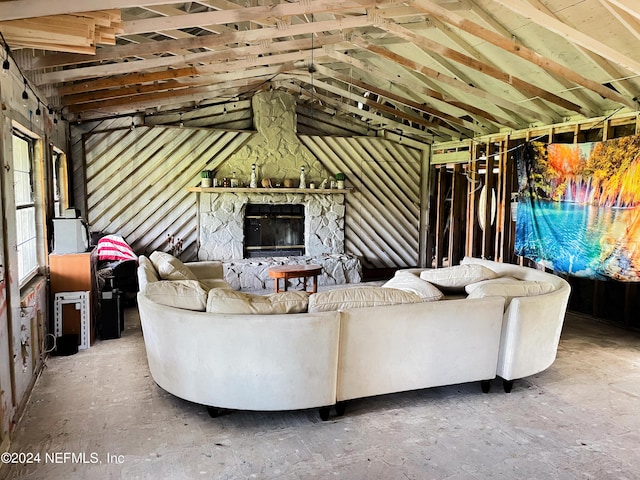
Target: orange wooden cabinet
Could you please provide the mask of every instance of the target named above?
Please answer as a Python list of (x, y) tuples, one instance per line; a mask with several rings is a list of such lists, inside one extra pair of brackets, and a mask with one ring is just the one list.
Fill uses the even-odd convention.
[[(91, 342), (95, 340), (96, 326), (96, 305), (97, 291), (95, 277), (96, 256), (92, 252), (63, 254), (49, 254), (51, 304), (53, 305), (56, 293), (63, 292), (90, 291), (89, 316), (90, 330), (89, 334)], [(62, 334), (76, 334), (80, 337), (81, 330), (80, 313), (73, 304), (63, 305), (63, 329)], [(52, 315), (56, 310), (52, 309)]]

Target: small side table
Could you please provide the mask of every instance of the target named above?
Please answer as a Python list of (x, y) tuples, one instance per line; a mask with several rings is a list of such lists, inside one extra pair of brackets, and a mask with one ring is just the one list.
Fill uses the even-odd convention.
[[(317, 293), (317, 276), (321, 273), (322, 269), (321, 265), (307, 264), (297, 264), (293, 265), (285, 265), (268, 268), (269, 276), (274, 279), (274, 289), (276, 293), (287, 291), (287, 281), (292, 278), (303, 278), (303, 289), (307, 292), (307, 278), (312, 276), (312, 289), (310, 293)], [(284, 284), (283, 289), (279, 289), (279, 279), (284, 279)]]

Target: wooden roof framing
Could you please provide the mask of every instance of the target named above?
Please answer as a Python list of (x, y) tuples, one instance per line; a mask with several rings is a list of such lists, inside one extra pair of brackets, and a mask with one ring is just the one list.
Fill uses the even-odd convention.
[[(257, 88), (282, 88), (296, 92), (309, 108), (351, 116), (377, 130), (401, 131), (404, 136), (427, 142), (458, 139), (585, 118), (596, 118), (618, 110), (637, 111), (640, 87), (640, 6), (633, 0), (258, 0), (202, 0), (197, 2), (108, 0), (12, 0), (0, 2), (0, 30), (28, 78), (46, 94), (53, 108), (62, 109), (73, 120), (149, 113), (185, 112), (196, 107), (248, 99)], [(82, 27), (82, 33), (68, 24), (69, 18)], [(32, 30), (54, 34), (31, 35)]]

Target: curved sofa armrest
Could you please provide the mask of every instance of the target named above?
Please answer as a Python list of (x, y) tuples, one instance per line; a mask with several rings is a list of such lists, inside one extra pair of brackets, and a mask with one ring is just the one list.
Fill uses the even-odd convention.
[(149, 368), (153, 378), (160, 387), (172, 394), (186, 400), (214, 407), (248, 410), (290, 410), (326, 406), (336, 403), (336, 385), (338, 354), (340, 313), (334, 312), (276, 315), (222, 315), (204, 312), (189, 311), (157, 304), (139, 292), (138, 304)]
[(565, 284), (555, 291), (538, 296), (513, 298), (504, 314), (497, 373), (501, 377), (506, 380), (518, 379), (538, 373), (548, 368), (555, 360), (567, 307), (570, 291), (568, 283), (562, 280)]
[(197, 262), (190, 262), (184, 263), (194, 275), (199, 279), (220, 279), (224, 278), (223, 263), (216, 261), (201, 261)]
[(568, 282), (559, 276), (532, 268), (469, 257), (465, 257), (461, 264), (478, 264), (486, 266), (502, 276), (507, 275), (523, 280), (543, 281), (553, 285), (554, 291), (545, 294), (527, 297), (514, 297), (504, 313), (498, 362), (497, 374), (505, 380), (514, 380), (538, 373), (548, 368), (555, 360), (562, 328), (566, 313), (571, 288)]

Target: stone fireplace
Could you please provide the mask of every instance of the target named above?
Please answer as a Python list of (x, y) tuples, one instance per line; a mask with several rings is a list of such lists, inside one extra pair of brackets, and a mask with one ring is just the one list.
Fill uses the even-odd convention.
[[(246, 255), (245, 234), (245, 212), (248, 205), (302, 205), (304, 212), (304, 255), (312, 257), (344, 253), (344, 223), (345, 209), (343, 193), (274, 193), (257, 191), (256, 193), (234, 192), (204, 193), (200, 194), (200, 240), (199, 259), (204, 260), (233, 260), (260, 255)], [(261, 256), (273, 256), (268, 254)]]
[[(252, 99), (253, 120), (257, 131), (249, 141), (216, 170), (216, 178), (235, 176), (240, 180), (239, 188), (211, 189), (199, 193), (199, 260), (216, 260), (224, 262), (225, 278), (233, 287), (247, 290), (265, 288), (269, 279), (267, 270), (270, 266), (291, 263), (314, 263), (323, 266), (323, 273), (318, 280), (320, 285), (359, 282), (361, 278), (361, 267), (358, 257), (345, 254), (345, 196), (347, 192), (343, 190), (320, 190), (289, 188), (241, 188), (248, 183), (253, 165), (257, 166), (258, 182), (268, 177), (274, 184), (284, 184), (286, 178), (298, 185), (301, 169), (305, 169), (307, 184), (314, 182), (318, 185), (332, 176), (297, 137), (296, 128), (295, 97), (279, 90), (256, 93)], [(303, 214), (302, 225), (287, 233), (296, 237), (295, 241), (286, 240), (281, 244), (263, 251), (264, 257), (252, 244), (257, 232), (247, 232), (246, 211), (252, 212), (256, 205), (267, 206), (299, 206)], [(295, 252), (288, 248), (293, 245)]]

